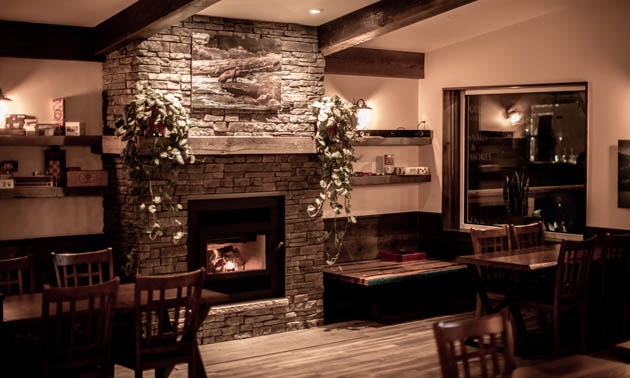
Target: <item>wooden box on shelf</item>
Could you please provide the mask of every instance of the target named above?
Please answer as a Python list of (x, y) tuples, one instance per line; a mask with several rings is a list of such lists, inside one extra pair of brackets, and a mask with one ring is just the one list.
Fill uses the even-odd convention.
[(421, 252), (403, 249), (397, 249), (399, 250), (394, 250), (380, 251), (379, 254), (381, 260), (394, 261), (401, 262), (418, 260), (422, 260), (426, 259), (426, 252)]
[(107, 186), (108, 183), (107, 178), (107, 171), (103, 170), (67, 170), (67, 187), (86, 187), (103, 186)]

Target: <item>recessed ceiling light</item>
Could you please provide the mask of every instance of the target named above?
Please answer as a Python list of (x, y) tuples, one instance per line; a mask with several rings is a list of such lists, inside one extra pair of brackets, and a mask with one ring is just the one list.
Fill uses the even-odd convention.
[(309, 13), (314, 15), (317, 14), (319, 14), (323, 11), (320, 9), (313, 9), (309, 10)]

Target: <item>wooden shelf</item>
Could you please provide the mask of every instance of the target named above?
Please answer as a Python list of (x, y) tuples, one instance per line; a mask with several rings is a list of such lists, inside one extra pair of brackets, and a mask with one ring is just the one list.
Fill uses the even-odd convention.
[(6, 136), (2, 135), (0, 138), (0, 146), (100, 146), (101, 142), (101, 136)]
[(432, 137), (390, 137), (370, 136), (364, 137), (364, 142), (355, 143), (352, 145), (357, 146), (415, 146), (430, 145), (432, 142)]
[(406, 176), (392, 175), (383, 175), (381, 176), (356, 176), (351, 178), (351, 183), (355, 186), (378, 185), (403, 184), (415, 183), (430, 182), (432, 177), (429, 175)]
[[(224, 155), (247, 154), (315, 154), (316, 150), (314, 141), (312, 137), (289, 137), (241, 136), (224, 136), (196, 137), (191, 136), (188, 141), (195, 155)], [(103, 154), (120, 154), (126, 145), (118, 136), (103, 136)], [(141, 142), (139, 154), (148, 154), (149, 148), (154, 142), (154, 138), (146, 138)]]
[(102, 195), (106, 192), (107, 187), (102, 186), (98, 187), (69, 187), (71, 188), (63, 187), (31, 187), (0, 190), (0, 199), (23, 198), (58, 198), (70, 196), (97, 196)]

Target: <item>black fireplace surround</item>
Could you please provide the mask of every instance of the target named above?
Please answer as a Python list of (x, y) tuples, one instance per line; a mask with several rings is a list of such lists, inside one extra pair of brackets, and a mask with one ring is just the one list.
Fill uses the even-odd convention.
[(189, 271), (204, 266), (207, 270), (205, 285), (206, 288), (230, 294), (230, 302), (236, 302), (284, 296), (284, 284), (285, 254), (284, 250), (285, 224), (284, 196), (276, 193), (249, 194), (210, 195), (188, 201), (188, 259)]

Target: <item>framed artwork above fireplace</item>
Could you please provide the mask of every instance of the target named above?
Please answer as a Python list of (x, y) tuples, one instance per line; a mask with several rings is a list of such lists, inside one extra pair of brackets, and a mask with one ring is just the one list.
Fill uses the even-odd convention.
[(192, 36), (192, 107), (197, 110), (214, 109), (280, 110), (281, 106), (281, 72), (282, 46), (280, 41), (270, 38), (257, 38), (235, 35), (220, 35), (212, 33), (194, 32)]

